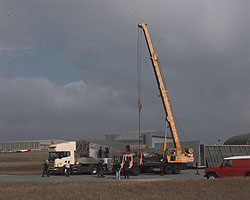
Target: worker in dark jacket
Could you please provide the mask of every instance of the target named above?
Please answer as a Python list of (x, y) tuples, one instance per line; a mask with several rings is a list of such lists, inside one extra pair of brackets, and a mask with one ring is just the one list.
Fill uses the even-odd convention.
[(105, 158), (108, 158), (109, 156), (109, 147), (105, 147), (105, 151), (104, 155), (105, 153)]
[(126, 150), (129, 154), (130, 152), (130, 145), (128, 143), (126, 146)]
[(124, 172), (124, 178), (127, 179), (125, 178), (129, 179), (129, 162), (130, 161), (126, 160), (123, 166)]
[(102, 158), (102, 152), (103, 154), (102, 150), (102, 146), (100, 146), (98, 153), (98, 158)]
[(103, 160), (100, 160), (97, 165), (97, 167), (98, 173), (97, 171), (98, 175), (98, 178), (101, 178), (99, 177), (104, 178), (105, 176), (103, 174)]
[(46, 174), (48, 178), (50, 176), (48, 162), (48, 160), (46, 160), (45, 162), (44, 160), (43, 167), (43, 171), (42, 176), (43, 178), (45, 173)]

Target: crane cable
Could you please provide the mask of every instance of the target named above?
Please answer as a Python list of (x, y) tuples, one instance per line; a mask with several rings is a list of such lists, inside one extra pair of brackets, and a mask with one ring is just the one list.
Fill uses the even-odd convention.
[(139, 154), (140, 152), (140, 146), (141, 130), (141, 110), (142, 106), (141, 101), (141, 81), (142, 83), (141, 76), (141, 68), (142, 63), (141, 52), (141, 47), (142, 41), (141, 43), (142, 37), (142, 30), (141, 32), (139, 26), (138, 28), (137, 45), (137, 76), (138, 98), (138, 106), (137, 104), (138, 110), (138, 114), (139, 118), (138, 127), (139, 146)]

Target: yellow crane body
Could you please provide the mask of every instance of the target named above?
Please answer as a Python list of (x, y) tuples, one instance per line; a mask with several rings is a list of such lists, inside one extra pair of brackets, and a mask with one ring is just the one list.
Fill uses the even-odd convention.
[[(168, 152), (166, 152), (167, 139), (165, 137), (161, 154), (163, 155), (163, 158), (166, 158), (166, 162), (171, 163), (182, 163), (193, 162), (194, 159), (193, 154), (193, 149), (185, 149), (185, 153), (183, 153), (177, 131), (172, 112), (171, 107), (171, 105), (167, 94), (168, 92), (165, 87), (164, 84), (161, 72), (159, 66), (157, 58), (158, 57), (154, 50), (152, 42), (150, 36), (148, 28), (146, 23), (141, 23), (143, 24), (138, 24), (138, 28), (139, 27), (143, 30), (152, 63), (160, 94), (161, 99), (162, 101), (166, 116), (165, 120), (168, 122), (171, 134), (172, 134), (174, 144), (174, 148), (172, 149), (168, 149)], [(174, 152), (175, 159), (170, 159), (174, 156), (170, 154)]]

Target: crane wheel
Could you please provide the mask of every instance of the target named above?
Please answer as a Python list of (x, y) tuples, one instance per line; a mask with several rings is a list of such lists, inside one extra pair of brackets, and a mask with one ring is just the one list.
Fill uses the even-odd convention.
[(176, 174), (180, 174), (181, 168), (180, 166), (176, 165), (173, 167), (173, 173)]
[(167, 174), (172, 174), (173, 172), (173, 170), (172, 166), (168, 165), (164, 167), (164, 173)]
[(140, 171), (139, 167), (132, 167), (131, 172), (132, 175), (134, 176), (138, 176), (140, 172)]

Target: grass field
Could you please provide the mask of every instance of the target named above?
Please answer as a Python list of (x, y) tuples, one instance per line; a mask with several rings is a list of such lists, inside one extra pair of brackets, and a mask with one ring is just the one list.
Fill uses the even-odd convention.
[(47, 159), (48, 155), (48, 151), (29, 151), (31, 152), (19, 153), (1, 153), (0, 156), (0, 164), (1, 162), (0, 169), (0, 175), (21, 174), (40, 174), (42, 169), (42, 162)]
[(153, 181), (123, 181), (99, 182), (95, 181), (89, 182), (72, 182), (68, 181), (62, 182), (46, 182), (18, 183), (0, 183), (0, 189), (1, 199), (53, 199), (120, 199), (118, 200), (127, 199), (163, 199), (180, 200), (184, 199), (191, 200), (206, 200), (215, 199), (232, 200), (236, 199), (245, 200), (249, 199), (250, 178), (235, 178), (233, 179), (203, 180), (175, 180)]

